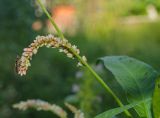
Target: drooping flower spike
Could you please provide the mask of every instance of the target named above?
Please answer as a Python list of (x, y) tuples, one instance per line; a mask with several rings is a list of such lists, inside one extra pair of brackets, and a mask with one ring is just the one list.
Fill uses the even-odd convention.
[[(41, 100), (30, 99), (26, 101), (22, 101), (13, 105), (13, 109), (14, 108), (25, 111), (26, 110), (32, 108), (32, 109), (36, 109), (38, 111), (49, 111), (61, 118), (69, 118), (66, 116), (68, 116), (66, 111), (61, 107), (55, 104), (51, 104), (45, 101)], [(74, 106), (68, 103), (65, 103), (65, 106), (74, 114), (74, 118), (85, 118), (84, 115), (84, 113), (79, 109), (78, 109)]]
[[(46, 36), (37, 36), (33, 43), (32, 43), (26, 48), (24, 48), (24, 53), (23, 51), (22, 55), (19, 60), (15, 61), (19, 64), (15, 64), (17, 65), (16, 69), (19, 75), (20, 73), (21, 77), (22, 75), (26, 75), (26, 73), (28, 69), (29, 66), (31, 66), (30, 61), (31, 59), (32, 61), (32, 56), (37, 53), (39, 48), (45, 46), (49, 48), (58, 48), (59, 50), (59, 52), (61, 52), (65, 53), (67, 57), (74, 59), (76, 55), (79, 55), (80, 54), (80, 50), (74, 45), (70, 45), (72, 44), (67, 41), (69, 40), (64, 39), (62, 40), (58, 38), (53, 36), (53, 35), (50, 34)], [(83, 61), (87, 61), (85, 57), (85, 56), (82, 57)], [(81, 62), (78, 62), (78, 66), (82, 66)], [(74, 50), (74, 54), (73, 52)]]
[(33, 108), (38, 110), (39, 111), (49, 111), (55, 114), (61, 118), (67, 118), (67, 112), (62, 109), (62, 108), (55, 104), (51, 104), (47, 102), (40, 100), (33, 100), (35, 99), (31, 100), (23, 101), (19, 103), (13, 105), (13, 108), (17, 108), (17, 109), (25, 111), (26, 110), (30, 108)]
[(74, 118), (84, 118), (84, 113), (80, 110), (78, 109), (74, 106), (68, 103), (65, 103), (66, 107), (73, 113), (74, 113)]

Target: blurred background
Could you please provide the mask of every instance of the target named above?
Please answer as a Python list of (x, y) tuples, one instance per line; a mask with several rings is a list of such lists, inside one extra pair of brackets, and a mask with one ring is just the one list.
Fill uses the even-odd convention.
[[(55, 103), (63, 107), (65, 101), (72, 103), (84, 111), (86, 118), (92, 118), (97, 114), (111, 108), (117, 107), (117, 105), (111, 96), (105, 92), (88, 71), (83, 68), (76, 68), (76, 62), (67, 58), (62, 54), (57, 52), (57, 50), (41, 48), (38, 54), (32, 58), (32, 66), (29, 70), (27, 76), (21, 77), (15, 73), (14, 68), (15, 62), (17, 55), (21, 55), (23, 48), (28, 46), (34, 39), (38, 35), (45, 35), (49, 33), (55, 33), (55, 31), (51, 25), (47, 18), (38, 5), (35, 0), (20, 0), (16, 1), (12, 0), (0, 0), (0, 81), (0, 118), (48, 118), (57, 117), (48, 112), (38, 112), (34, 110), (23, 111), (23, 112), (12, 108), (12, 104), (16, 103), (23, 100), (32, 99), (41, 99), (51, 103)], [(50, 12), (58, 25), (65, 35), (68, 40), (79, 47), (82, 54), (86, 55), (88, 61), (110, 86), (113, 89), (119, 87), (119, 91), (114, 91), (118, 94), (124, 95), (122, 90), (113, 78), (112, 74), (105, 70), (101, 64), (96, 65), (97, 58), (109, 55), (127, 55), (141, 60), (151, 65), (160, 72), (160, 12), (160, 0), (79, 0), (42, 0), (44, 4)], [(125, 99), (123, 99), (125, 104)]]

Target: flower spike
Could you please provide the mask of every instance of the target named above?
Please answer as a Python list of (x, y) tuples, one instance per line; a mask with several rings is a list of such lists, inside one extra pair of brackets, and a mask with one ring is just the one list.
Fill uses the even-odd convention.
[[(59, 52), (63, 52), (68, 57), (74, 59), (76, 53), (78, 55), (80, 54), (80, 50), (76, 47), (78, 46), (73, 45), (73, 46), (67, 41), (69, 40), (64, 39), (62, 40), (59, 38), (53, 36), (53, 35), (50, 34), (46, 36), (37, 36), (35, 40), (26, 48), (24, 48), (21, 58), (20, 57), (18, 61), (17, 62), (19, 63), (15, 65), (18, 65), (17, 70), (18, 74), (22, 75), (20, 76), (26, 75), (26, 73), (28, 69), (29, 66), (31, 66), (30, 61), (31, 59), (32, 61), (32, 56), (37, 53), (39, 48), (45, 46), (49, 48), (58, 48), (59, 50)], [(86, 58), (84, 58), (85, 60), (86, 62)], [(74, 50), (74, 54), (73, 52)]]

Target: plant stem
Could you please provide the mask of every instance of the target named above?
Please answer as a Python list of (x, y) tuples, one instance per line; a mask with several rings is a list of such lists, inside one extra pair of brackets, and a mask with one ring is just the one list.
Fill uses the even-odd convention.
[(58, 34), (61, 39), (64, 39), (63, 33), (61, 32), (56, 24), (53, 20), (52, 18), (42, 3), (41, 0), (37, 0), (40, 6), (47, 16), (52, 24), (56, 30)]
[[(84, 66), (88, 68), (88, 69), (94, 76), (99, 83), (104, 87), (106, 91), (110, 93), (116, 101), (119, 106), (122, 107), (124, 106), (122, 102), (121, 101), (111, 89), (103, 80), (91, 67), (87, 62), (83, 60), (81, 56), (79, 55), (71, 48), (70, 50), (77, 58)], [(63, 33), (61, 32), (56, 24), (46, 9), (42, 3), (41, 0), (37, 0), (43, 10), (48, 17), (51, 22), (56, 30), (59, 36), (60, 37), (62, 38), (60, 39), (64, 39)], [(128, 117), (132, 117), (133, 116), (129, 113), (130, 112), (126, 110), (124, 111), (125, 113)]]
[[(103, 80), (91, 67), (88, 63), (81, 58), (81, 56), (80, 56), (73, 51), (75, 50), (71, 50), (76, 56), (80, 62), (84, 65), (86, 66), (84, 67), (87, 67), (89, 71), (93, 74), (96, 79), (102, 86), (105, 90), (111, 94), (116, 101), (119, 106), (122, 107), (124, 106), (122, 102), (121, 101), (111, 89)], [(132, 116), (129, 112), (128, 110), (123, 111), (125, 112), (125, 113), (128, 117), (132, 117)]]

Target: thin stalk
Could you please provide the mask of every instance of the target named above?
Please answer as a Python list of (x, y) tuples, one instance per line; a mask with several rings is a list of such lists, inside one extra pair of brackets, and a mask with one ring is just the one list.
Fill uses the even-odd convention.
[(58, 34), (61, 39), (64, 39), (64, 35), (63, 34), (59, 29), (55, 22), (54, 22), (52, 18), (42, 3), (41, 0), (37, 0), (40, 6), (49, 19), (52, 24), (56, 30)]
[[(78, 53), (73, 52), (75, 51), (71, 49), (71, 50), (76, 56), (81, 63), (92, 73), (95, 78), (102, 86), (105, 90), (111, 94), (119, 106), (122, 107), (124, 106), (122, 102), (121, 101), (117, 96), (111, 89), (103, 80), (91, 67), (88, 63), (81, 58), (82, 57), (77, 54)], [(132, 116), (128, 110), (125, 110), (124, 112), (128, 117), (132, 117)]]
[[(77, 58), (93, 75), (96, 79), (102, 86), (105, 90), (111, 94), (116, 101), (119, 106), (122, 107), (124, 106), (122, 102), (121, 101), (111, 89), (103, 80), (91, 67), (88, 63), (84, 61), (80, 55), (79, 55), (71, 48), (70, 50)], [(60, 39), (64, 39), (64, 36), (62, 32), (61, 32), (56, 24), (46, 9), (42, 3), (41, 0), (37, 0), (43, 10), (48, 17), (51, 22), (56, 30), (59, 36), (60, 37), (62, 38)], [(125, 112), (125, 113), (128, 117), (132, 117), (132, 116), (129, 112), (128, 110), (123, 111)]]

